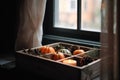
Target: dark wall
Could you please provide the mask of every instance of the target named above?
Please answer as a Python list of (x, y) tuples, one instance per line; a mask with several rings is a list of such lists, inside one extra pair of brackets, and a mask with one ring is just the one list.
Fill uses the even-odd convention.
[(16, 36), (16, 31), (18, 23), (18, 12), (19, 8), (18, 10), (19, 1), (17, 0), (4, 0), (0, 1), (0, 54), (8, 54), (14, 52), (14, 47)]

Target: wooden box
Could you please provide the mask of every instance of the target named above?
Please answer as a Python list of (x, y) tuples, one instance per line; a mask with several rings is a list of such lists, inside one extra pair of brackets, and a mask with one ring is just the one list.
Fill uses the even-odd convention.
[[(93, 48), (79, 45), (69, 44), (71, 43), (56, 42), (58, 43), (49, 44), (45, 46), (51, 46), (55, 48), (56, 46), (61, 45), (65, 46), (66, 48), (70, 48), (79, 47), (84, 50), (86, 55), (93, 59), (94, 60), (88, 63), (83, 65), (79, 64), (80, 60), (81, 60), (81, 56), (79, 54), (75, 55), (72, 55), (64, 58), (64, 59), (54, 60), (47, 57), (41, 56), (40, 55), (35, 53), (35, 49), (38, 49), (39, 47), (34, 48), (30, 49), (26, 49), (18, 51), (16, 51), (16, 66), (28, 70), (37, 74), (43, 75), (47, 77), (52, 78), (56, 80), (90, 80), (100, 75), (100, 61), (101, 61), (99, 57), (99, 52), (101, 51), (97, 48)], [(72, 59), (77, 61), (77, 65), (75, 66), (70, 65), (62, 63), (63, 60), (65, 60), (66, 59)], [(29, 51), (29, 50), (34, 51), (30, 53), (26, 52)]]

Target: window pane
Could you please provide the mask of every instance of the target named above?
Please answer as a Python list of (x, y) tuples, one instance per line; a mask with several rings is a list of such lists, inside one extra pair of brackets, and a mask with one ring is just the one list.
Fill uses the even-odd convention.
[(77, 29), (77, 0), (55, 0), (55, 12), (54, 16), (55, 14), (54, 21), (54, 27), (64, 28), (71, 29)]
[(84, 30), (92, 31), (99, 32), (101, 31), (101, 11), (100, 13), (101, 5), (101, 0), (82, 0), (82, 6), (81, 21), (81, 29)]

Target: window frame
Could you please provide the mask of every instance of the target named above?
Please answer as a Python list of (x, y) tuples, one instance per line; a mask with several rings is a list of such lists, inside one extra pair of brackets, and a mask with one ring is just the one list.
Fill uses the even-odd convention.
[[(54, 6), (55, 8), (54, 4), (55, 0), (48, 0), (46, 6), (45, 19), (44, 17), (43, 30), (45, 36), (46, 34), (49, 35), (55, 35), (60, 36), (73, 38), (87, 40), (100, 42), (100, 32), (96, 32), (88, 31), (80, 30), (81, 20), (80, 22), (81, 16), (80, 17), (81, 14), (81, 5), (80, 7), (76, 7), (78, 8), (77, 11), (78, 20), (77, 21), (77, 27), (78, 29), (77, 30), (67, 29), (58, 28), (54, 27)], [(78, 3), (76, 4), (81, 4), (81, 0), (78, 0)]]

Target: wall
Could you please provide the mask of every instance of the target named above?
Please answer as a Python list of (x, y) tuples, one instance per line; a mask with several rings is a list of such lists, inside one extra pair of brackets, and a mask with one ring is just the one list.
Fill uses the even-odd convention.
[(1, 15), (0, 20), (0, 29), (1, 27), (0, 32), (0, 54), (8, 54), (14, 52), (14, 46), (16, 35), (16, 31), (18, 19), (17, 21), (18, 18), (17, 15), (18, 17), (17, 11), (18, 13), (17, 9), (18, 10), (17, 4), (18, 6), (18, 0), (3, 0), (1, 1), (0, 2), (0, 17)]

